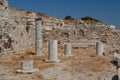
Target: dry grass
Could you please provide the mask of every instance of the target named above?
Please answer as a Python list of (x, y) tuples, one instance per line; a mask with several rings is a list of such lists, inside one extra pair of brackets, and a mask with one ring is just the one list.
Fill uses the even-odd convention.
[[(45, 55), (41, 56), (36, 56), (32, 54), (33, 52), (34, 54), (35, 50), (33, 47), (32, 49), (28, 49), (24, 51), (22, 51), (14, 52), (14, 54), (8, 57), (11, 57), (11, 61), (3, 62), (5, 61), (0, 62), (1, 65), (20, 65), (21, 63), (21, 61), (26, 60), (33, 60), (34, 62), (34, 66), (35, 68), (44, 69), (55, 65), (52, 63), (46, 63), (41, 61), (43, 60), (47, 60), (47, 53), (42, 53)], [(3, 57), (2, 55), (1, 57)]]
[[(82, 49), (84, 48), (76, 49), (72, 49), (72, 54), (74, 55), (70, 56), (62, 56), (64, 51), (62, 47), (59, 47), (58, 51), (59, 55), (59, 57), (58, 57), (61, 61), (62, 62), (69, 61), (70, 63), (65, 65), (69, 66), (69, 68), (64, 68), (63, 71), (66, 71), (74, 74), (75, 73), (80, 73), (78, 72), (87, 73), (86, 77), (87, 76), (89, 77), (93, 76), (93, 73), (98, 72), (108, 72), (115, 73), (115, 70), (110, 70), (112, 69), (107, 67), (113, 65), (110, 61), (112, 61), (112, 57), (110, 56), (104, 55), (106, 56), (96, 56), (96, 50), (94, 49)], [(41, 61), (43, 60), (47, 60), (48, 53), (47, 52), (43, 52), (44, 55), (40, 56), (36, 56), (32, 53), (35, 53), (35, 49), (33, 48), (29, 49), (24, 50), (26, 51), (20, 51), (16, 52), (15, 51), (13, 55), (5, 56), (0, 56), (0, 57), (4, 58), (5, 57), (10, 57), (11, 59), (11, 60), (7, 62), (1, 61), (0, 60), (0, 65), (10, 65), (19, 66), (21, 65), (21, 61), (24, 60), (33, 60), (34, 62), (34, 68), (38, 68), (38, 69), (42, 70), (55, 66), (55, 64), (53, 63), (46, 63)], [(35, 74), (35, 76), (37, 76), (39, 80), (44, 80), (42, 76), (42, 75), (39, 74)], [(43, 44), (43, 48), (46, 49), (49, 47), (45, 44), (44, 46)]]
[(86, 76), (89, 77), (93, 76), (93, 73), (89, 72), (88, 73)]
[(51, 63), (39, 62), (35, 61), (34, 63), (34, 67), (37, 68), (39, 68), (41, 71), (41, 69), (45, 69), (51, 67), (55, 66), (53, 65), (55, 64)]
[[(70, 72), (76, 73), (77, 72), (88, 72), (92, 73), (99, 72), (111, 72), (115, 73), (115, 71), (110, 69), (111, 68), (107, 68), (112, 65), (114, 65), (109, 61), (112, 61), (112, 57), (110, 56), (96, 56), (95, 51), (95, 49), (74, 49), (73, 52), (74, 54), (72, 58), (69, 58), (71, 61), (70, 67), (71, 66)], [(88, 74), (88, 76), (90, 76), (93, 74)]]

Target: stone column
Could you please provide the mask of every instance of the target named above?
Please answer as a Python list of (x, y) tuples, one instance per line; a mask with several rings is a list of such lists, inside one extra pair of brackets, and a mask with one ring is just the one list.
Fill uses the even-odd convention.
[(71, 56), (71, 44), (69, 43), (65, 43), (64, 46), (64, 55), (69, 56)]
[(102, 43), (102, 41), (101, 43), (100, 41), (96, 43), (96, 54), (100, 56), (102, 56), (104, 51), (104, 47)]
[(29, 61), (25, 60), (27, 61), (22, 61), (21, 64), (21, 69), (24, 70), (29, 70), (33, 69), (33, 61)]
[(17, 70), (18, 73), (32, 73), (40, 70), (38, 69), (34, 69), (33, 66), (33, 61), (31, 61), (25, 60), (21, 62), (21, 69)]
[(49, 40), (48, 43), (48, 48), (49, 46), (48, 51), (48, 60), (50, 61), (57, 62), (58, 61), (57, 56), (58, 52), (57, 47), (57, 40)]
[(36, 37), (35, 48), (35, 52), (37, 56), (41, 56), (42, 54), (42, 19), (40, 18), (38, 19), (36, 19)]
[(120, 68), (118, 68), (118, 80), (120, 80)]

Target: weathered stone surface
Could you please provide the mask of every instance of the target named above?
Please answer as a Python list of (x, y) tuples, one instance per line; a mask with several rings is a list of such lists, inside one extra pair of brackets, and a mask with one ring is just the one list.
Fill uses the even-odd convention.
[[(1, 2), (5, 5), (0, 5), (1, 6), (3, 7), (0, 7), (5, 9), (0, 9), (0, 36), (2, 36), (6, 35), (10, 37), (12, 39), (9, 41), (11, 46), (13, 47), (9, 48), (13, 51), (24, 50), (28, 48), (32, 48), (35, 47), (35, 19), (38, 18), (42, 18), (42, 25), (43, 30), (42, 33), (43, 37), (41, 41), (46, 42), (51, 39), (51, 40), (54, 39), (59, 41), (57, 42), (61, 42), (63, 43), (67, 42), (76, 43), (84, 43), (82, 42), (81, 42), (81, 38), (89, 42), (85, 42), (85, 43), (89, 43), (90, 41), (94, 43), (95, 42), (98, 40), (108, 45), (118, 49), (120, 48), (120, 39), (119, 34), (120, 36), (120, 30), (113, 29), (102, 23), (88, 24), (86, 22), (82, 21), (79, 22), (75, 21), (64, 21), (64, 20), (53, 17), (50, 17), (44, 14), (20, 10), (12, 8), (10, 8), (9, 9), (7, 0), (1, 0)], [(7, 39), (0, 38), (2, 42), (0, 49), (0, 51), (4, 52), (4, 41)], [(5, 7), (8, 7), (7, 11), (5, 8)], [(7, 38), (8, 40), (8, 37)]]
[(48, 53), (48, 60), (54, 62), (58, 62), (58, 48), (57, 44), (58, 46), (57, 40), (49, 40), (48, 45), (49, 46)]
[(118, 80), (120, 80), (120, 68), (118, 68)]
[(42, 53), (42, 20), (40, 19), (36, 19), (36, 44), (35, 42), (36, 46), (36, 51), (35, 51), (37, 56), (40, 56)]
[(100, 56), (102, 56), (104, 52), (104, 46), (99, 40), (96, 44), (96, 54)]
[(65, 43), (64, 46), (64, 55), (69, 56), (71, 56), (72, 51), (71, 53), (72, 50), (72, 47), (70, 43)]
[(33, 61), (22, 61), (22, 65), (21, 63), (22, 68), (20, 69), (24, 70), (28, 70), (33, 69)]
[(33, 61), (22, 61), (21, 65), (21, 69), (17, 70), (17, 72), (22, 73), (32, 73), (38, 71), (38, 69), (34, 69), (33, 66)]

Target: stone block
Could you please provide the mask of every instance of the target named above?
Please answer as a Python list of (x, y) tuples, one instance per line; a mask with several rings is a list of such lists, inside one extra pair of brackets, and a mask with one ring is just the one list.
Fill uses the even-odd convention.
[(45, 62), (59, 62), (58, 57), (58, 50), (57, 46), (58, 48), (57, 44), (57, 40), (49, 40), (48, 43), (48, 60), (45, 60)]
[(71, 56), (71, 44), (69, 43), (65, 43), (64, 46), (64, 55), (69, 56)]
[(97, 55), (102, 56), (104, 52), (104, 44), (103, 46), (102, 42), (97, 42), (96, 45), (96, 53)]
[(32, 73), (40, 70), (36, 69), (34, 69), (33, 66), (33, 61), (31, 61), (25, 60), (27, 61), (22, 61), (21, 64), (21, 69), (17, 70), (18, 73)]

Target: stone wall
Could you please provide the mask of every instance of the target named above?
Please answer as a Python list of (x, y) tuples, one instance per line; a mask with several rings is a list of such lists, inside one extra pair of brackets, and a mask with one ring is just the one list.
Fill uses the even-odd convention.
[[(33, 12), (29, 11), (26, 11), (18, 9), (12, 8), (8, 8), (8, 10), (4, 9), (0, 9), (0, 53), (5, 53), (11, 51), (26, 50), (24, 49), (35, 47), (35, 19), (38, 18), (42, 18), (43, 24), (43, 29), (48, 30), (54, 30), (52, 29), (63, 27), (64, 23), (65, 22), (61, 19), (47, 16), (47, 15), (40, 13)], [(1, 6), (3, 7), (7, 4), (3, 5)]]
[[(12, 8), (7, 8), (9, 9), (0, 9), (0, 53), (8, 52), (6, 51), (11, 51), (26, 50), (24, 49), (35, 47), (35, 19), (38, 18), (42, 18), (43, 31), (42, 32), (43, 38), (42, 38), (44, 43), (51, 39), (55, 39), (58, 40), (59, 44), (63, 44), (64, 42), (79, 43), (84, 43), (80, 40), (85, 40), (85, 39), (89, 41), (90, 40), (94, 41), (99, 40), (111, 46), (113, 46), (116, 48), (120, 47), (120, 39), (119, 34), (120, 36), (120, 31), (115, 29), (112, 29), (103, 24), (98, 24), (100, 23), (94, 24), (88, 24), (83, 21), (79, 23), (80, 22), (74, 21), (65, 21), (61, 19), (53, 17), (50, 17), (46, 15), (45, 14), (28, 11)], [(4, 5), (0, 5), (3, 7), (7, 6), (7, 2), (6, 1)], [(1, 1), (3, 0), (0, 0)]]
[(0, 10), (8, 10), (8, 0), (0, 0)]
[(120, 46), (120, 39), (119, 34), (120, 36), (120, 30), (112, 29), (108, 27), (100, 25), (88, 25), (90, 26), (85, 27), (87, 26), (82, 26), (78, 29), (73, 29), (71, 30), (67, 29), (69, 30), (63, 29), (55, 29), (50, 31), (46, 31), (45, 29), (43, 36), (44, 41), (46, 41), (50, 39), (57, 39), (62, 45), (64, 42), (77, 43), (86, 43), (84, 42), (89, 43), (94, 43), (98, 41), (99, 40), (105, 44), (106, 45), (119, 49), (120, 48), (119, 44)]

